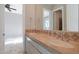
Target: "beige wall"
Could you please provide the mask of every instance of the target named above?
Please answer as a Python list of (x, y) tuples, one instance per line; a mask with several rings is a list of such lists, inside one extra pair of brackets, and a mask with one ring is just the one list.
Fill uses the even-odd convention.
[(26, 29), (39, 29), (37, 30), (42, 29), (42, 6), (40, 5), (36, 5), (32, 4), (34, 5), (31, 4), (29, 5), (25, 5), (25, 25)]
[(43, 21), (43, 10), (42, 5), (36, 5), (36, 29), (38, 30), (42, 30), (43, 27), (43, 23), (42, 25)]
[(35, 5), (25, 5), (25, 25), (26, 29), (35, 29)]
[[(77, 5), (73, 5), (72, 3), (72, 5), (58, 4), (46, 5), (48, 4), (44, 5), (36, 5), (32, 4), (34, 5), (26, 5), (25, 10), (26, 14), (25, 12), (26, 17), (25, 15), (25, 21), (26, 27), (25, 25), (26, 29), (43, 29), (43, 22), (42, 24), (43, 20), (43, 13), (42, 15), (43, 10), (41, 9), (45, 8), (50, 9), (52, 12), (53, 14), (53, 10), (60, 8), (62, 8), (63, 12), (63, 17), (62, 15), (63, 19), (63, 31), (79, 31), (79, 27), (77, 26), (79, 26), (78, 21), (79, 21), (78, 16), (78, 8), (79, 6)], [(53, 30), (53, 15), (51, 15), (51, 19), (50, 19), (52, 27), (51, 25), (52, 30), (51, 28), (52, 32)], [(75, 22), (75, 23), (72, 22), (76, 21)], [(30, 21), (30, 19), (31, 19), (31, 20)]]

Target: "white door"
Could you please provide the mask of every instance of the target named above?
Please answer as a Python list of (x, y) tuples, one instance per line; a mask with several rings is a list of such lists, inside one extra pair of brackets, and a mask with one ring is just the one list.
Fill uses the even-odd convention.
[[(10, 10), (12, 11), (9, 11), (6, 7), (5, 10), (5, 38), (7, 39), (8, 38), (12, 38), (13, 36), (13, 38), (18, 36), (22, 36), (22, 21), (23, 23), (22, 16), (22, 5), (18, 4), (10, 4), (10, 7), (12, 8), (14, 8)], [(16, 9), (17, 10), (13, 10), (14, 9)]]
[[(24, 49), (23, 40), (23, 22), (22, 15), (23, 17), (22, 12), (22, 5), (20, 4), (10, 4), (10, 8), (13, 8), (9, 10), (11, 10), (10, 12), (6, 7), (5, 10), (5, 22), (4, 20), (5, 24), (5, 53), (12, 53), (10, 54), (17, 53), (24, 53)], [(15, 9), (15, 10), (14, 11), (14, 9)]]
[(3, 53), (4, 49), (4, 39), (3, 35), (4, 29), (3, 31), (4, 27), (4, 5), (2, 4), (0, 4), (0, 53)]

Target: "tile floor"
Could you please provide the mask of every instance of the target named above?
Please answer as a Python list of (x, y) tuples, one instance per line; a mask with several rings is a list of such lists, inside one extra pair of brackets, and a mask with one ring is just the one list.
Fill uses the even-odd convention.
[(16, 37), (12, 38), (6, 38), (5, 41), (5, 54), (23, 54), (24, 52), (24, 51), (23, 38), (21, 37)]

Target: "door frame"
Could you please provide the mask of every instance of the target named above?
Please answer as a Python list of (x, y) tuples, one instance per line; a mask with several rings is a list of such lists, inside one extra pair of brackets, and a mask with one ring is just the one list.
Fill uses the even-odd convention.
[[(53, 20), (54, 18), (54, 12), (59, 11), (57, 10), (62, 10), (62, 31), (64, 31), (64, 24), (65, 26), (64, 21), (64, 8), (62, 7), (57, 8), (52, 10)], [(53, 30), (54, 28), (54, 19), (53, 21)]]
[(4, 40), (5, 42), (4, 37), (4, 26), (5, 28), (4, 21), (4, 10), (5, 12), (4, 7), (5, 9), (4, 4), (0, 4), (0, 54), (1, 54), (5, 53), (5, 49)]
[(22, 6), (22, 30), (23, 40), (24, 52), (25, 54), (25, 7), (23, 3)]

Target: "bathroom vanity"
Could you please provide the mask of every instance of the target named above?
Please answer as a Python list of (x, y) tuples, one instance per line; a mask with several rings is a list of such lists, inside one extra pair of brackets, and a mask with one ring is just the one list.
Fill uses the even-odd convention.
[[(78, 43), (79, 41), (78, 40), (79, 38), (77, 36), (75, 36), (76, 37), (76, 39), (74, 38), (72, 40), (71, 39), (69, 40), (69, 37), (66, 36), (70, 34), (69, 32), (68, 33), (67, 32), (66, 33), (65, 32), (64, 33), (63, 32), (56, 32), (57, 33), (47, 34), (43, 32), (26, 32), (26, 51), (28, 53), (28, 50), (29, 52), (34, 54), (34, 53), (37, 54), (37, 53), (41, 53), (41, 54), (51, 54), (52, 53), (52, 54), (67, 53), (69, 54), (69, 53), (79, 53), (79, 43)], [(77, 34), (76, 35), (79, 35), (78, 33), (75, 33), (73, 32), (74, 33), (73, 35)], [(63, 33), (63, 34), (62, 34)], [(72, 33), (71, 33), (72, 34)], [(65, 35), (66, 34), (66, 35)], [(72, 36), (71, 36), (72, 37)], [(73, 37), (74, 37), (74, 36)], [(67, 37), (67, 38), (66, 38)], [(75, 39), (75, 40), (74, 39)], [(75, 41), (76, 40), (76, 41)]]

